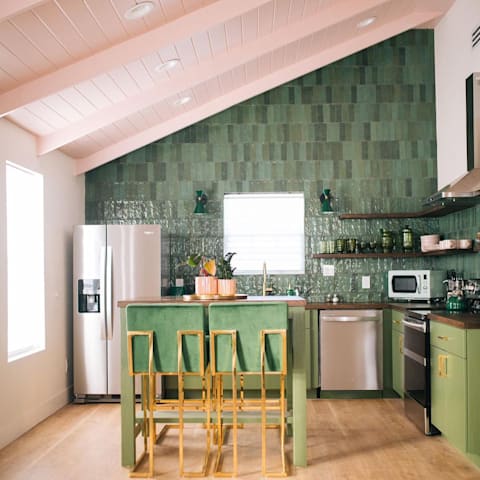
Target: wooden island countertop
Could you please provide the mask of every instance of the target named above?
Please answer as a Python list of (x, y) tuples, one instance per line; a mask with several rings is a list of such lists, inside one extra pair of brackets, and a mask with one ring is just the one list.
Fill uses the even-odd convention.
[(204, 300), (200, 299), (190, 300), (186, 300), (181, 296), (173, 296), (151, 297), (139, 298), (123, 300), (118, 301), (118, 307), (123, 308), (130, 304), (144, 304), (167, 303), (200, 303), (206, 305), (212, 303), (221, 302), (244, 303), (267, 302), (286, 302), (289, 307), (306, 307), (307, 303), (304, 298), (297, 296), (249, 296), (245, 299), (214, 299)]

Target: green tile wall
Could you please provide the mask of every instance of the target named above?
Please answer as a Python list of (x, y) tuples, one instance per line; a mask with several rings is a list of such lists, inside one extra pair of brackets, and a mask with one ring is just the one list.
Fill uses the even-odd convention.
[[(269, 91), (87, 173), (86, 178), (86, 217), (88, 223), (161, 223), (172, 236), (172, 265), (176, 265), (190, 253), (200, 251), (210, 255), (221, 255), (223, 247), (222, 200), (224, 192), (304, 191), (305, 195), (306, 272), (304, 276), (272, 278), (274, 284), (281, 293), (290, 284), (309, 291), (309, 299), (322, 300), (327, 293), (337, 292), (344, 300), (380, 300), (384, 298), (384, 274), (389, 268), (432, 267), (434, 260), (313, 260), (310, 255), (319, 251), (319, 240), (344, 236), (366, 239), (379, 238), (381, 227), (399, 231), (406, 222), (400, 221), (339, 221), (337, 215), (321, 215), (319, 197), (324, 188), (330, 188), (334, 196), (333, 206), (336, 212), (390, 212), (421, 209), (421, 200), (433, 192), (436, 186), (436, 158), (433, 33), (426, 30), (410, 31)], [(209, 198), (207, 215), (193, 216), (195, 190), (205, 190)], [(252, 294), (261, 292), (261, 277), (238, 277), (241, 291)], [(417, 220), (409, 222), (417, 235), (439, 229), (439, 220)], [(335, 263), (336, 274), (333, 278), (320, 276), (321, 263)], [(369, 291), (360, 289), (361, 275), (371, 275), (372, 287)], [(192, 273), (182, 268), (179, 273), (192, 283)]]

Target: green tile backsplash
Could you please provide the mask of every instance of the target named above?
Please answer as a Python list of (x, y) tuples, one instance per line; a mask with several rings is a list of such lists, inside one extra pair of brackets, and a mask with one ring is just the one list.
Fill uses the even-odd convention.
[[(434, 259), (411, 259), (315, 260), (310, 257), (319, 251), (319, 240), (344, 236), (365, 239), (379, 238), (381, 227), (399, 231), (408, 222), (417, 235), (457, 228), (456, 219), (374, 220), (340, 221), (337, 215), (321, 215), (319, 197), (324, 188), (330, 188), (334, 196), (333, 207), (336, 212), (391, 212), (420, 210), (422, 199), (436, 190), (436, 148), (433, 32), (425, 30), (410, 31), (264, 93), (96, 169), (86, 174), (86, 219), (88, 223), (160, 223), (172, 234), (172, 265), (178, 264), (191, 252), (201, 251), (209, 255), (222, 255), (223, 245), (222, 200), (225, 192), (303, 191), (305, 195), (306, 271), (304, 276), (276, 277), (271, 280), (279, 291), (284, 293), (289, 284), (308, 290), (310, 300), (323, 300), (327, 293), (337, 292), (343, 300), (384, 300), (384, 274), (390, 268), (433, 267)], [(238, 277), (241, 291), (252, 294), (261, 292), (261, 276)], [(209, 198), (207, 215), (193, 215), (195, 190), (204, 190)], [(323, 277), (320, 272), (322, 263), (335, 263), (335, 277)], [(371, 275), (371, 290), (361, 290), (361, 275)], [(193, 275), (182, 266), (179, 272), (191, 284)]]

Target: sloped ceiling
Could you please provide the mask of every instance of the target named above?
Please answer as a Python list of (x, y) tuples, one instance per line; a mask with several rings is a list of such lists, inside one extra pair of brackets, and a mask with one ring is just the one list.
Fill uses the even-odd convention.
[[(76, 159), (77, 174), (88, 171), (238, 103), (346, 56), (412, 28), (432, 28), (455, 0), (152, 0), (154, 8), (146, 17), (128, 21), (123, 13), (135, 4), (135, 0), (2, 0), (0, 11), (0, 114), (36, 136), (38, 155), (57, 149)], [(358, 27), (359, 22), (375, 16), (375, 22), (363, 28)], [(171, 69), (160, 66), (173, 59), (179, 62)]]

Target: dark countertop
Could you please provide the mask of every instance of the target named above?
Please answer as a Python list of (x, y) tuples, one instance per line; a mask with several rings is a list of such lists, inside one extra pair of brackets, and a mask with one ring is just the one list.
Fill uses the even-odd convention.
[(444, 310), (440, 311), (434, 311), (429, 314), (429, 319), (450, 325), (457, 328), (468, 329), (480, 329), (480, 314), (475, 314), (468, 312), (452, 312)]
[(345, 302), (335, 303), (320, 302), (316, 303), (307, 303), (306, 310), (330, 310), (335, 309), (339, 310), (354, 309), (385, 309), (389, 308), (398, 311), (403, 312), (407, 310), (432, 310), (428, 317), (432, 320), (447, 324), (462, 329), (480, 329), (480, 314), (475, 314), (468, 312), (453, 312), (442, 309), (438, 305), (426, 303), (404, 302), (374, 303), (349, 303)]
[(329, 310), (336, 309), (340, 310), (353, 309), (380, 309), (389, 308), (389, 305), (384, 303), (353, 303), (341, 302), (337, 303), (327, 302), (315, 302), (313, 303), (307, 303), (306, 310)]
[(380, 302), (359, 302), (355, 303), (343, 302), (336, 303), (328, 302), (313, 302), (307, 304), (305, 308), (308, 310), (326, 310), (337, 309), (341, 310), (348, 309), (382, 309), (389, 308), (403, 312), (403, 311), (411, 309), (430, 309), (434, 306), (425, 302), (420, 303), (410, 302), (388, 302), (384, 303)]

